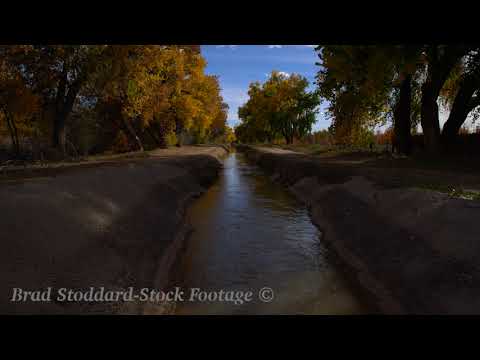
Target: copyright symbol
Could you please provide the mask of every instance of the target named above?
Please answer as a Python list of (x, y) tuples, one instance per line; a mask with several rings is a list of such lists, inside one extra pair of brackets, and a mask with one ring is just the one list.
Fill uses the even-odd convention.
[(263, 287), (259, 292), (259, 299), (263, 302), (271, 302), (274, 298), (274, 290), (268, 287)]

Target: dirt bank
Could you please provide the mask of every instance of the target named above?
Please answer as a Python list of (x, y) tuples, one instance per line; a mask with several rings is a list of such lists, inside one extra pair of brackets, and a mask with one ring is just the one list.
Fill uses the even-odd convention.
[(14, 178), (5, 177), (0, 180), (0, 205), (2, 214), (0, 218), (0, 314), (26, 314), (116, 313), (160, 313), (169, 309), (144, 303), (89, 304), (58, 302), (11, 302), (13, 287), (30, 290), (69, 288), (85, 290), (94, 287), (112, 290), (133, 287), (165, 288), (174, 272), (174, 264), (188, 228), (184, 222), (184, 211), (189, 201), (204, 191), (216, 177), (221, 167), (220, 158), (227, 153), (222, 147), (185, 147), (150, 152), (149, 157), (112, 160), (87, 166), (70, 166), (59, 169), (30, 169), (23, 174), (16, 169)]
[[(314, 157), (276, 149), (243, 147), (248, 156), (288, 186), (309, 207), (313, 221), (322, 230), (324, 239), (335, 251), (357, 283), (371, 295), (382, 313), (437, 314), (463, 314), (480, 313), (480, 240), (476, 224), (480, 216), (480, 201), (454, 198), (447, 194), (408, 187), (415, 177), (426, 179), (435, 175), (401, 169), (401, 173), (393, 169), (371, 168), (352, 162), (318, 159)], [(459, 175), (463, 182), (474, 188), (480, 187), (474, 176)]]

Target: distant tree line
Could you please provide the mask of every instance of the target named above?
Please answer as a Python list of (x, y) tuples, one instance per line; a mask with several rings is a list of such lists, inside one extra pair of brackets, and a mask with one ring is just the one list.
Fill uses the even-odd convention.
[(19, 157), (26, 150), (22, 147), (26, 140), (43, 156), (63, 157), (67, 155), (87, 154), (108, 151), (132, 151), (165, 146), (169, 143), (181, 145), (183, 137), (188, 137), (193, 142), (232, 140), (233, 134), (226, 124), (228, 106), (223, 102), (217, 77), (205, 74), (206, 63), (200, 52), (200, 46), (194, 45), (1, 45), (0, 50), (0, 134), (10, 142), (13, 155)]

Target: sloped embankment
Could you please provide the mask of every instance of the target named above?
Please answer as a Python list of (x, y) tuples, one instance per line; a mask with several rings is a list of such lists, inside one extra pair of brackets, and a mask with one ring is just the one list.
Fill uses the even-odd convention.
[(85, 168), (76, 168), (56, 174), (51, 172), (48, 177), (39, 177), (0, 183), (0, 204), (2, 215), (0, 219), (0, 314), (20, 313), (35, 314), (122, 313), (161, 313), (169, 310), (159, 306), (143, 303), (97, 303), (91, 304), (72, 302), (11, 302), (12, 289), (16, 287), (28, 290), (41, 290), (49, 287), (87, 290), (91, 287), (118, 290), (130, 287), (164, 289), (171, 280), (175, 269), (175, 260), (182, 248), (185, 234), (188, 229), (184, 221), (184, 212), (190, 200), (204, 191), (217, 176), (222, 165), (219, 158), (227, 153), (221, 147), (186, 147), (179, 150), (174, 149), (155, 151), (147, 159), (126, 160)]
[(327, 162), (304, 155), (263, 148), (240, 147), (250, 158), (290, 188), (296, 196), (307, 204), (313, 221), (322, 231), (324, 240), (336, 253), (352, 278), (374, 299), (381, 312), (387, 313), (440, 314), (463, 314), (480, 313), (480, 240), (476, 224), (480, 216), (480, 201), (451, 198), (446, 194), (418, 189), (390, 186), (388, 178), (379, 170), (376, 177), (367, 176), (369, 169), (362, 169), (357, 165)]

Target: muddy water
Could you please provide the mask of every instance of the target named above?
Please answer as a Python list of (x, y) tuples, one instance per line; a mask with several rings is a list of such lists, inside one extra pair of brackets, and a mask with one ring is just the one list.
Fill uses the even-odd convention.
[[(353, 314), (364, 313), (365, 309), (331, 263), (328, 250), (322, 245), (321, 234), (311, 222), (306, 209), (282, 186), (273, 182), (257, 167), (246, 161), (241, 153), (233, 153), (224, 161), (224, 169), (218, 181), (190, 208), (188, 218), (194, 229), (188, 240), (186, 253), (183, 258), (183, 285), (188, 301), (178, 303), (176, 313), (181, 314)], [(234, 304), (233, 299), (244, 299), (243, 304)], [(212, 301), (204, 297), (209, 294)]]

